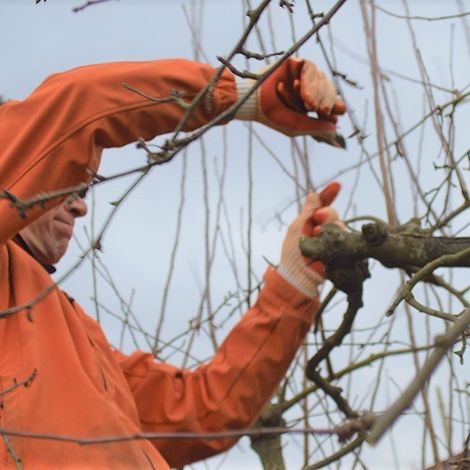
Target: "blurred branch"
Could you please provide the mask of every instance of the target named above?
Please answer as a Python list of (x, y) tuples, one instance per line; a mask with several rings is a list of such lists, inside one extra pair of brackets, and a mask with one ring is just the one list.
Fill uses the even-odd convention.
[(341, 448), (336, 452), (324, 459), (318, 462), (303, 469), (304, 470), (317, 470), (322, 468), (339, 460), (344, 456), (348, 454), (360, 446), (364, 442), (367, 435), (365, 432), (361, 432), (353, 441)]
[(95, 437), (82, 437), (71, 435), (21, 431), (4, 428), (0, 428), (0, 435), (21, 438), (64, 442), (73, 443), (85, 446), (90, 445), (110, 444), (120, 442), (124, 442), (140, 440), (184, 440), (188, 439), (207, 440), (217, 440), (227, 438), (238, 438), (244, 436), (268, 436), (274, 434), (292, 434), (303, 435), (307, 434), (328, 435), (337, 435), (344, 439), (373, 422), (375, 418), (371, 415), (366, 415), (357, 419), (357, 421), (347, 420), (343, 423), (337, 426), (330, 428), (299, 428), (281, 427), (257, 428), (210, 432), (146, 432), (122, 435), (106, 435)]
[(2, 435), (2, 438), (5, 445), (7, 451), (14, 463), (17, 470), (21, 470), (23, 468), (21, 459), (17, 454), (15, 450), (10, 441), (9, 436), (5, 435)]
[(434, 21), (440, 21), (444, 20), (460, 18), (470, 15), (470, 11), (460, 13), (452, 15), (447, 15), (431, 17), (404, 15), (397, 14), (385, 9), (385, 8), (375, 5), (376, 9), (390, 16), (401, 19), (413, 20)]
[(17, 382), (15, 378), (13, 385), (9, 387), (6, 388), (0, 392), (0, 397), (1, 397), (21, 387), (29, 387), (37, 376), (37, 369), (34, 369), (30, 375), (25, 379), (19, 382)]
[(19, 215), (24, 220), (27, 216), (26, 211), (37, 206), (45, 207), (48, 201), (67, 196), (79, 193), (88, 189), (89, 185), (86, 183), (82, 183), (75, 186), (52, 191), (45, 193), (40, 193), (29, 199), (21, 199), (9, 191), (6, 190), (0, 191), (0, 199), (5, 199), (10, 201), (11, 205), (17, 208)]
[(432, 373), (436, 370), (437, 366), (457, 339), (467, 328), (470, 323), (470, 308), (467, 308), (460, 318), (453, 324), (449, 328), (444, 334), (435, 338), (435, 348), (417, 375), (405, 390), (401, 393), (400, 397), (373, 425), (367, 441), (371, 444), (376, 444), (387, 430), (392, 426), (395, 421), (412, 403), (417, 394), (425, 385), (429, 380)]
[(394, 197), (392, 189), (393, 186), (390, 171), (388, 150), (384, 118), (382, 108), (379, 83), (383, 80), (380, 70), (378, 58), (376, 33), (375, 4), (375, 0), (369, 0), (371, 7), (370, 18), (367, 12), (365, 0), (361, 0), (360, 4), (363, 19), (368, 52), (371, 66), (371, 75), (373, 87), (374, 111), (376, 130), (376, 138), (381, 175), (381, 184), (386, 206), (388, 222), (394, 226), (397, 224), (397, 217)]
[[(112, 0), (89, 0), (84, 4), (80, 6), (72, 8), (72, 12), (76, 13), (82, 11), (88, 7), (98, 4), (99, 4), (111, 1)], [(45, 1), (47, 0), (43, 0)]]
[[(380, 360), (398, 355), (408, 354), (417, 352), (428, 351), (434, 347), (432, 346), (423, 346), (423, 347), (384, 351), (376, 353), (371, 353), (367, 358), (349, 365), (342, 369), (335, 372), (328, 376), (328, 381), (331, 382), (337, 380), (362, 368), (369, 367), (375, 362)], [(283, 412), (291, 408), (308, 395), (317, 391), (319, 391), (317, 385), (313, 385), (304, 389), (291, 399), (283, 401), (280, 405)]]

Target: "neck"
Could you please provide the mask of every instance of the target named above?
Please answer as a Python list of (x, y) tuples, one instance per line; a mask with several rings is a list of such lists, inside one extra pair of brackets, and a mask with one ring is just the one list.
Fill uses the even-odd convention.
[(50, 274), (55, 273), (56, 269), (53, 265), (40, 262), (34, 255), (34, 254), (29, 246), (24, 239), (20, 234), (16, 234), (16, 235), (13, 240), (14, 241), (22, 248), (33, 258)]

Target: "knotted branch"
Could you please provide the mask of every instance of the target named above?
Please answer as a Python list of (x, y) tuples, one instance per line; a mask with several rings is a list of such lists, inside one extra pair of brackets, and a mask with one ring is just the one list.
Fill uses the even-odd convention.
[[(326, 273), (338, 289), (345, 291), (348, 295), (348, 307), (342, 323), (336, 332), (328, 338), (320, 349), (310, 360), (307, 367), (307, 376), (315, 381), (318, 377), (317, 366), (344, 337), (350, 330), (358, 309), (362, 306), (362, 284), (366, 277), (366, 272), (363, 267), (361, 277), (361, 264), (371, 257), (381, 262), (384, 266), (402, 268), (407, 270), (432, 266), (439, 261), (439, 266), (456, 267), (470, 267), (470, 238), (434, 237), (420, 228), (414, 220), (409, 223), (395, 228), (379, 222), (364, 225), (360, 233), (347, 233), (335, 225), (327, 225), (317, 237), (303, 239), (300, 244), (302, 254), (314, 260), (321, 261), (326, 265)], [(455, 319), (455, 323), (442, 335), (436, 338), (434, 351), (416, 377), (393, 406), (374, 424), (367, 442), (376, 443), (397, 418), (410, 406), (416, 395), (426, 382), (448, 350), (467, 329), (470, 321), (470, 309), (467, 308), (464, 313)], [(345, 414), (351, 413), (337, 389), (321, 385), (322, 378), (315, 383), (332, 397)]]
[[(374, 258), (387, 267), (396, 267), (406, 269), (414, 267), (422, 267), (441, 256), (457, 254), (470, 247), (470, 237), (435, 237), (428, 234), (413, 221), (407, 224), (393, 228), (384, 223), (378, 222), (363, 225), (361, 232), (346, 232), (334, 225), (325, 226), (324, 230), (316, 237), (303, 239), (300, 244), (302, 254), (312, 259), (321, 261), (328, 265), (332, 264), (344, 266), (350, 266), (355, 262), (369, 258)], [(453, 260), (451, 258), (444, 266), (451, 266), (470, 267), (470, 255)]]
[(347, 294), (348, 306), (341, 324), (334, 334), (327, 338), (324, 342), (322, 346), (312, 358), (307, 362), (306, 376), (317, 385), (316, 386), (324, 391), (326, 395), (330, 396), (347, 418), (354, 418), (358, 417), (358, 413), (353, 410), (345, 399), (341, 396), (342, 389), (331, 385), (329, 381), (321, 376), (317, 369), (320, 362), (328, 357), (332, 349), (340, 345), (345, 337), (349, 334), (358, 310), (362, 307), (363, 283), (370, 275), (367, 260), (354, 261), (350, 265), (346, 266), (338, 265), (335, 261), (331, 260), (326, 266), (326, 277), (332, 281), (336, 288)]

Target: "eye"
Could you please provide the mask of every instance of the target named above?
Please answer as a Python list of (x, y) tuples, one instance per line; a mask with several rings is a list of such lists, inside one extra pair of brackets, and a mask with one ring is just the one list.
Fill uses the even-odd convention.
[(77, 196), (82, 199), (84, 199), (86, 196), (89, 189), (88, 187), (83, 190), (77, 193)]

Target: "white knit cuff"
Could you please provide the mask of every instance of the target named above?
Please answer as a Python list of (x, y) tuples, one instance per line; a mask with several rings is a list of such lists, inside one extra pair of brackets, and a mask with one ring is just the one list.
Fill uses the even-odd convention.
[(291, 273), (282, 262), (281, 262), (276, 271), (287, 281), (294, 287), (308, 297), (313, 298), (318, 296), (318, 291), (317, 287), (321, 282), (320, 276), (318, 276), (318, 282), (314, 282), (301, 276), (296, 276)]
[[(258, 111), (258, 90), (252, 93), (237, 111), (234, 119), (245, 120), (253, 120), (257, 117)], [(238, 99), (240, 99), (247, 95), (254, 85), (256, 81), (252, 79), (243, 79), (236, 77), (235, 81), (236, 85)]]

